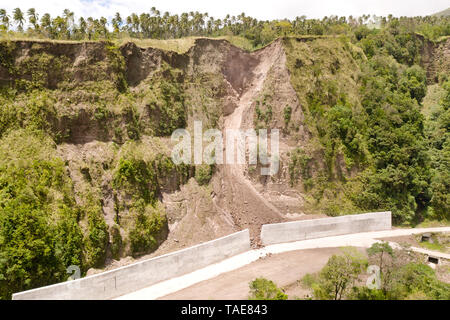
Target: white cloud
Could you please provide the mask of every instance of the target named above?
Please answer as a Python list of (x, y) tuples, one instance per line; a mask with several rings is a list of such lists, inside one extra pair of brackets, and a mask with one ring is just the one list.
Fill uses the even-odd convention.
[(221, 1), (205, 0), (107, 0), (100, 1), (80, 0), (72, 0), (68, 2), (53, 0), (21, 0), (20, 3), (11, 1), (0, 0), (0, 8), (6, 8), (10, 14), (15, 7), (20, 7), (24, 12), (29, 8), (34, 7), (40, 15), (49, 12), (52, 16), (61, 15), (63, 10), (67, 8), (74, 12), (76, 17), (85, 16), (99, 17), (104, 16), (108, 18), (112, 17), (115, 12), (120, 12), (123, 18), (131, 13), (149, 12), (152, 5), (162, 12), (179, 13), (192, 11), (207, 12), (212, 16), (222, 18), (228, 13), (232, 15), (237, 15), (243, 12), (250, 16), (260, 19), (271, 19), (292, 18), (303, 15), (315, 18), (332, 15), (346, 16), (351, 15), (356, 16), (367, 14), (387, 15), (391, 13), (395, 16), (406, 16), (427, 15), (445, 9), (449, 6), (448, 0), (430, 0), (426, 1), (420, 0), (395, 1), (389, 0), (343, 0), (339, 1), (327, 0), (260, 0), (254, 1), (232, 0)]

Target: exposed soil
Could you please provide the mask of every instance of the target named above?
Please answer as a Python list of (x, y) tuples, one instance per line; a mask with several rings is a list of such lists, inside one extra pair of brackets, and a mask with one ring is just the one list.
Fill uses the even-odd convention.
[(211, 197), (209, 188), (200, 187), (193, 178), (186, 184), (181, 186), (180, 190), (174, 193), (167, 193), (163, 194), (163, 202), (166, 208), (170, 231), (168, 237), (160, 247), (153, 253), (142, 258), (147, 258), (160, 255), (174, 251), (228, 235), (239, 230), (235, 229), (232, 217), (223, 214), (215, 214), (219, 209), (215, 205)]
[[(246, 173), (247, 166), (243, 164), (225, 164), (220, 166), (213, 183), (213, 188), (216, 196), (214, 199), (216, 203), (233, 217), (234, 222), (238, 229), (249, 229), (252, 245), (256, 247), (260, 246), (260, 229), (263, 224), (275, 223), (295, 219), (317, 218), (321, 216), (295, 213), (289, 213), (289, 206), (282, 212), (283, 206), (279, 206), (280, 202), (286, 206), (292, 199), (297, 206), (299, 198), (282, 192), (270, 193), (265, 186), (249, 179)], [(233, 112), (224, 119), (223, 135), (226, 142), (226, 129), (246, 129), (254, 127), (252, 122), (254, 111), (252, 106), (260, 93), (270, 71), (277, 68), (278, 73), (274, 74), (278, 81), (289, 84), (289, 80), (285, 65), (286, 59), (284, 50), (281, 41), (277, 41), (261, 50), (252, 53), (240, 52), (230, 53), (223, 69), (225, 77), (231, 84), (236, 93), (237, 98), (237, 106)], [(295, 90), (290, 90), (291, 99), (295, 99)], [(224, 144), (224, 159), (229, 151)], [(271, 177), (264, 177), (269, 181)]]
[[(250, 232), (252, 247), (260, 247), (260, 231), (263, 224), (287, 221), (321, 218), (325, 216), (321, 214), (307, 215), (301, 209), (303, 202), (302, 195), (289, 187), (289, 182), (281, 180), (287, 176), (286, 166), (280, 168), (281, 173), (274, 179), (262, 176), (249, 178), (248, 166), (239, 164), (217, 165), (210, 189), (198, 186), (193, 180), (176, 191), (164, 192), (162, 198), (167, 214), (169, 226), (169, 236), (155, 252), (134, 259), (130, 257), (124, 258), (119, 261), (111, 260), (105, 270), (113, 269), (134, 262), (178, 250), (248, 228)], [(280, 40), (258, 51), (250, 53), (233, 46), (222, 40), (197, 39), (193, 47), (185, 54), (180, 55), (151, 48), (141, 49), (132, 44), (125, 45), (121, 50), (127, 65), (127, 77), (129, 82), (136, 85), (164, 62), (184, 70), (186, 78), (201, 72), (210, 72), (222, 74), (227, 97), (222, 97), (224, 102), (223, 111), (219, 124), (223, 131), (224, 141), (226, 141), (226, 129), (247, 129), (253, 127), (254, 103), (266, 83), (275, 87), (274, 93), (278, 102), (274, 107), (274, 111), (281, 120), (284, 106), (281, 102), (288, 103), (293, 106), (294, 113), (299, 113), (298, 118), (303, 119), (297, 97), (290, 83), (286, 63), (284, 48)], [(280, 142), (280, 152), (284, 153), (292, 149), (282, 138)], [(225, 142), (224, 147), (224, 158), (227, 151)], [(91, 273), (100, 272), (92, 269)], [(261, 177), (266, 179), (261, 183)]]
[[(221, 168), (222, 178), (222, 190), (225, 191), (225, 198), (228, 198), (227, 206), (230, 210), (236, 224), (242, 229), (249, 228), (253, 243), (257, 244), (259, 240), (260, 226), (265, 223), (270, 223), (279, 222), (283, 220), (282, 216), (276, 208), (257, 192), (251, 183), (244, 175), (244, 165), (240, 164), (226, 164)], [(240, 82), (240, 86), (236, 88), (240, 96), (237, 107), (232, 114), (225, 118), (224, 129), (241, 129), (243, 117), (250, 107), (256, 96), (261, 89), (268, 71), (280, 55), (281, 47), (277, 42), (266, 48), (266, 49), (255, 54), (253, 60), (247, 59), (250, 61), (258, 61), (259, 63), (253, 68), (249, 65), (250, 69), (245, 72), (250, 80), (248, 84)], [(228, 77), (232, 80), (237, 77), (234, 73), (243, 74), (242, 70), (236, 68), (236, 62), (233, 57), (229, 64), (235, 66), (229, 69)], [(228, 151), (225, 145), (225, 156)], [(227, 137), (225, 131), (224, 133), (225, 140)]]
[[(64, 79), (75, 84), (88, 81), (115, 80), (114, 75), (121, 71), (133, 91), (164, 64), (179, 71), (176, 80), (183, 84), (185, 79), (201, 79), (206, 74), (218, 74), (224, 88), (213, 98), (223, 104), (217, 125), (226, 137), (226, 129), (247, 129), (254, 128), (255, 102), (267, 87), (273, 88), (273, 121), (266, 127), (283, 129), (283, 111), (287, 103), (292, 107), (292, 113), (299, 124), (301, 137), (308, 135), (303, 126), (303, 114), (295, 91), (292, 87), (286, 65), (286, 57), (282, 40), (278, 40), (266, 47), (254, 52), (248, 52), (234, 46), (224, 40), (197, 39), (193, 47), (183, 54), (152, 48), (141, 48), (132, 43), (125, 44), (116, 52), (111, 52), (106, 42), (92, 43), (86, 42), (76, 44), (26, 41), (17, 41), (14, 55), (23, 60), (35, 53), (48, 53), (65, 60), (65, 69), (58, 73), (49, 70), (48, 78), (52, 80), (46, 86), (53, 89)], [(325, 215), (306, 215), (302, 209), (304, 199), (300, 191), (290, 188), (286, 178), (288, 174), (284, 155), (297, 145), (297, 140), (293, 144), (288, 135), (280, 136), (280, 172), (275, 176), (262, 176), (258, 174), (249, 174), (248, 165), (238, 164), (217, 165), (209, 187), (200, 187), (194, 180), (184, 186), (162, 190), (160, 197), (167, 212), (169, 234), (167, 240), (153, 254), (142, 256), (139, 260), (177, 250), (248, 228), (250, 232), (252, 245), (257, 248), (260, 244), (260, 229), (263, 224), (294, 220), (320, 218)], [(75, 106), (53, 124), (57, 131), (65, 132), (68, 136), (58, 148), (60, 155), (68, 164), (68, 171), (74, 183), (77, 203), (81, 203), (85, 200), (79, 195), (91, 188), (92, 183), (96, 183), (101, 195), (104, 217), (109, 227), (113, 226), (115, 215), (112, 186), (111, 166), (114, 156), (113, 146), (114, 142), (115, 128), (92, 117), (92, 111), (82, 104)], [(129, 257), (118, 261), (108, 260), (106, 270), (137, 261)], [(125, 68), (118, 70), (112, 64), (114, 54), (122, 55)], [(7, 70), (0, 69), (0, 79), (10, 81), (14, 80)], [(195, 112), (188, 118), (188, 125), (197, 118)], [(14, 77), (30, 78), (29, 73)], [(127, 122), (125, 114), (117, 117), (124, 117), (123, 124)], [(228, 152), (225, 145), (224, 156)], [(93, 274), (99, 270), (90, 270)]]

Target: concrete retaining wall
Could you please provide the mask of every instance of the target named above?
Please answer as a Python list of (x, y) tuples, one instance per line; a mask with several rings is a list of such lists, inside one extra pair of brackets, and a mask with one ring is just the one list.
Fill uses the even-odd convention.
[(378, 212), (372, 213), (350, 215), (318, 219), (264, 225), (262, 226), (261, 239), (264, 245), (288, 242), (339, 235), (362, 232), (386, 230), (391, 229), (391, 212)]
[(91, 300), (102, 299), (111, 299), (149, 286), (156, 283), (194, 271), (246, 251), (250, 249), (250, 238), (248, 229), (224, 237), (178, 251), (102, 273), (71, 281), (13, 294), (13, 300), (54, 299), (87, 299)]

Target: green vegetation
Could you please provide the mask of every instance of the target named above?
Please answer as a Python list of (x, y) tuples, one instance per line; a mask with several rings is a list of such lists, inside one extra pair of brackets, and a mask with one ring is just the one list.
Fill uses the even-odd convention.
[[(401, 300), (418, 299), (449, 300), (450, 285), (437, 279), (435, 271), (430, 267), (420, 262), (420, 258), (408, 254), (404, 249), (394, 250), (386, 243), (376, 243), (366, 251), (369, 257), (368, 261), (358, 254), (346, 252), (342, 255), (333, 255), (328, 261), (325, 267), (317, 274), (309, 274), (302, 278), (303, 285), (312, 290), (315, 299), (333, 300), (340, 299), (373, 300)], [(368, 264), (380, 266), (380, 279), (379, 286), (369, 287), (362, 282), (361, 276)]]
[[(401, 67), (391, 58), (381, 58), (373, 57), (369, 64), (370, 67), (367, 78), (363, 80), (363, 105), (368, 115), (368, 148), (373, 158), (374, 170), (368, 171), (361, 177), (365, 186), (359, 198), (354, 200), (364, 209), (387, 208), (392, 208), (393, 216), (396, 222), (406, 221), (410, 222), (417, 218), (430, 201), (429, 184), (431, 178), (423, 129), (423, 118), (416, 100), (412, 98), (409, 93), (402, 89), (402, 82), (407, 77), (406, 73), (401, 71)], [(386, 88), (391, 88), (387, 92)]]
[(112, 257), (115, 259), (119, 259), (123, 243), (123, 241), (122, 237), (120, 233), (120, 227), (116, 224), (110, 229), (110, 233), (112, 237), (111, 250)]
[(326, 300), (339, 300), (343, 299), (354, 285), (359, 275), (363, 272), (364, 268), (367, 264), (367, 262), (361, 254), (353, 248), (346, 248), (343, 255), (333, 255), (328, 261), (324, 268), (316, 276), (310, 275), (305, 276), (302, 280), (303, 284), (312, 288), (315, 299)]
[(140, 159), (125, 159), (121, 158), (119, 162), (114, 178), (113, 187), (124, 190), (126, 193), (135, 198), (135, 200), (142, 199), (147, 204), (155, 204), (157, 195), (159, 191), (155, 173), (145, 161)]
[(86, 249), (86, 258), (88, 266), (97, 267), (101, 267), (104, 263), (106, 256), (106, 251), (109, 239), (109, 236), (107, 226), (105, 222), (101, 208), (99, 204), (89, 208), (88, 215), (88, 221), (87, 236), (84, 245)]
[(166, 222), (165, 216), (160, 207), (158, 205), (156, 208), (150, 205), (146, 205), (144, 201), (141, 199), (136, 201), (131, 211), (131, 215), (134, 216), (134, 226), (130, 229), (128, 237), (129, 237), (131, 248), (132, 255), (138, 255), (157, 249), (158, 242)]
[(306, 190), (310, 187), (311, 177), (310, 167), (309, 162), (313, 159), (309, 155), (305, 153), (303, 149), (297, 148), (291, 152), (289, 166), (290, 182), (292, 186), (296, 180), (301, 176), (303, 182)]
[(145, 96), (143, 97), (149, 112), (150, 117), (155, 119), (154, 124), (154, 133), (159, 136), (171, 135), (174, 130), (178, 128), (184, 128), (186, 125), (186, 121), (187, 117), (186, 112), (185, 100), (182, 88), (177, 80), (181, 73), (181, 70), (170, 68), (167, 65), (162, 68), (158, 74), (153, 75), (149, 84), (149, 90), (144, 91)]
[(287, 300), (288, 296), (279, 288), (276, 285), (273, 281), (268, 280), (264, 278), (256, 278), (255, 280), (251, 281), (249, 285), (250, 289), (249, 298), (251, 300)]
[(290, 106), (286, 106), (283, 111), (285, 125), (287, 128), (291, 119), (292, 109)]
[(389, 280), (389, 290), (371, 289), (364, 287), (354, 287), (352, 293), (349, 297), (350, 299), (365, 300), (449, 300), (449, 285), (440, 281), (436, 278), (435, 271), (429, 266), (419, 263), (409, 263), (393, 271)]
[[(119, 129), (123, 122), (127, 122), (128, 137), (123, 134), (116, 138), (120, 141), (129, 138), (138, 139), (140, 132), (139, 124), (130, 120), (138, 118), (136, 109), (130, 106), (135, 104), (136, 97), (127, 93), (123, 70), (124, 59), (118, 52), (118, 48), (103, 44), (98, 48), (106, 54), (106, 59), (94, 56), (94, 61), (89, 65), (82, 63), (77, 68), (77, 72), (72, 71), (72, 61), (64, 54), (56, 54), (49, 44), (41, 45), (35, 43), (31, 47), (28, 56), (21, 60), (16, 56), (11, 58), (7, 64), (11, 79), (8, 84), (1, 87), (0, 102), (2, 106), (0, 110), (0, 135), (10, 128), (24, 127), (42, 130), (51, 135), (55, 142), (65, 142), (79, 130), (77, 123), (80, 118), (89, 117), (92, 121), (91, 127), (97, 127), (101, 139), (113, 135), (106, 123), (113, 120)], [(7, 53), (15, 49), (18, 43), (3, 41), (0, 46)]]
[(433, 233), (432, 232), (430, 241), (421, 241), (421, 234), (418, 238), (417, 236), (416, 238), (420, 245), (422, 247), (430, 250), (443, 252), (446, 253), (450, 251), (450, 235), (444, 233), (442, 234), (437, 233)]
[(271, 96), (269, 95), (264, 95), (262, 101), (258, 100), (256, 101), (255, 112), (256, 116), (255, 125), (257, 127), (259, 127), (261, 121), (266, 127), (271, 122), (273, 114), (271, 103)]
[[(316, 39), (305, 41), (290, 38), (283, 41), (287, 56), (287, 66), (290, 72), (291, 82), (296, 92), (305, 117), (305, 125), (312, 136), (306, 146), (302, 144), (302, 156), (297, 150), (291, 153), (291, 160), (289, 166), (291, 185), (296, 185), (300, 177), (304, 188), (310, 196), (309, 204), (313, 209), (328, 212), (334, 215), (341, 214), (345, 212), (355, 212), (355, 206), (349, 198), (344, 187), (350, 170), (366, 166), (368, 156), (367, 143), (364, 139), (366, 132), (366, 118), (359, 97), (358, 79), (359, 75), (358, 61), (363, 61), (360, 51), (347, 40), (338, 38)], [(340, 208), (335, 208), (334, 201), (341, 203)], [(300, 137), (303, 141), (306, 137)]]
[[(143, 83), (138, 90), (131, 92), (125, 78), (125, 60), (118, 47), (109, 42), (102, 42), (88, 48), (90, 62), (79, 61), (75, 71), (71, 54), (48, 43), (21, 43), (10, 41), (0, 41), (1, 66), (11, 80), (0, 83), (0, 143), (2, 151), (0, 158), (0, 298), (8, 299), (12, 293), (67, 280), (66, 269), (73, 264), (80, 267), (83, 276), (90, 268), (102, 268), (108, 256), (117, 259), (129, 255), (135, 256), (154, 251), (167, 235), (167, 223), (164, 210), (159, 202), (161, 188), (176, 189), (192, 175), (189, 166), (173, 164), (168, 155), (168, 147), (149, 145), (144, 135), (169, 135), (174, 128), (183, 127), (186, 120), (183, 90), (184, 83), (179, 78), (180, 71), (167, 66), (152, 78), (153, 83)], [(72, 155), (61, 155), (59, 151), (62, 143), (85, 143), (91, 140), (116, 141), (108, 146), (110, 155), (102, 160), (74, 160)], [(105, 217), (106, 196), (113, 197), (114, 225), (109, 225)], [(29, 48), (27, 56), (18, 60), (20, 45)], [(150, 115), (150, 109), (160, 114), (167, 122)], [(111, 177), (106, 187), (103, 183), (105, 176)], [(144, 149), (158, 151), (149, 155)], [(81, 174), (77, 180), (75, 171)]]
[(82, 209), (76, 206), (73, 198), (71, 181), (65, 170), (63, 161), (55, 155), (54, 145), (51, 140), (41, 134), (23, 130), (17, 130), (3, 137), (0, 141), (0, 299), (8, 299), (13, 292), (29, 289), (51, 283), (66, 280), (66, 268), (70, 265), (77, 265), (86, 268), (89, 264), (85, 257), (89, 255), (88, 250), (83, 244), (84, 239), (78, 223)]
[[(159, 201), (160, 191), (163, 185), (167, 184), (166, 180), (169, 176), (171, 179), (178, 177), (175, 187), (186, 182), (189, 175), (188, 167), (184, 165), (176, 166), (169, 157), (158, 155), (153, 160), (146, 160), (143, 158), (131, 157), (128, 152), (128, 157), (120, 159), (114, 171), (113, 187), (117, 195), (116, 204), (117, 223), (128, 232), (126, 240), (130, 247), (130, 252), (134, 257), (156, 250), (161, 241), (167, 236), (167, 221), (165, 216), (164, 209)], [(116, 239), (113, 243), (123, 243), (116, 230)], [(114, 249), (117, 255), (120, 249), (120, 247)]]
[[(312, 197), (311, 205), (331, 215), (344, 214), (349, 211), (392, 210), (395, 224), (416, 224), (426, 219), (449, 219), (449, 214), (448, 156), (446, 140), (448, 136), (445, 113), (448, 109), (446, 76), (448, 70), (441, 74), (441, 99), (436, 101), (437, 94), (426, 100), (427, 80), (425, 72), (420, 65), (423, 39), (415, 35), (410, 27), (400, 21), (392, 20), (380, 29), (359, 28), (355, 32), (355, 38), (319, 39), (307, 43), (293, 39), (284, 40), (293, 87), (304, 106), (305, 120), (309, 130), (313, 132), (313, 138), (303, 153), (291, 152), (290, 171), (291, 185), (301, 180), (306, 190)], [(319, 163), (311, 162), (305, 166), (308, 158), (318, 159)], [(340, 208), (334, 208), (333, 201), (341, 202)], [(422, 111), (429, 115), (424, 118)], [(431, 112), (429, 104), (434, 104)]]
[(210, 165), (204, 164), (196, 167), (195, 174), (195, 178), (199, 185), (204, 185), (208, 184), (212, 177), (213, 173), (213, 167)]
[(432, 175), (431, 186), (431, 207), (429, 210), (430, 217), (437, 219), (447, 219), (450, 211), (450, 186), (449, 182), (450, 178), (450, 134), (449, 130), (450, 126), (450, 79), (438, 85), (442, 91), (442, 97), (436, 101), (431, 101), (430, 104), (435, 103), (434, 108), (430, 109), (430, 113), (426, 119), (425, 124), (425, 132), (427, 139), (429, 156), (431, 160), (430, 166)]
[(380, 263), (380, 267), (381, 285), (379, 289), (372, 289), (359, 287), (353, 289), (352, 297), (358, 299), (387, 299), (391, 300), (420, 299), (448, 300), (449, 292), (450, 285), (437, 279), (435, 271), (430, 267), (420, 262), (420, 258), (412, 258), (402, 250), (394, 250), (386, 243), (375, 244), (367, 250), (370, 262), (376, 264)]

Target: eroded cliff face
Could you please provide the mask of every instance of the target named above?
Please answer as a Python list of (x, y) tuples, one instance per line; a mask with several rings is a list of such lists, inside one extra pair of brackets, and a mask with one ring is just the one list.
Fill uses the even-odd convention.
[[(0, 77), (3, 86), (19, 93), (8, 104), (7, 120), (1, 129), (1, 135), (16, 126), (26, 126), (31, 123), (51, 136), (56, 143), (56, 154), (65, 161), (67, 173), (72, 182), (75, 201), (85, 213), (80, 216), (79, 222), (85, 237), (89, 237), (89, 209), (99, 207), (106, 224), (109, 241), (103, 249), (108, 263), (115, 259), (146, 254), (156, 255), (225, 235), (249, 227), (254, 245), (258, 245), (261, 224), (316, 217), (305, 203), (304, 189), (290, 173), (291, 153), (296, 148), (309, 145), (312, 134), (305, 123), (304, 107), (306, 101), (302, 92), (292, 86), (286, 51), (287, 43), (279, 39), (265, 48), (249, 53), (223, 40), (198, 39), (184, 55), (152, 48), (141, 48), (130, 42), (118, 48), (107, 42), (63, 43), (20, 41), (1, 43), (2, 59)], [(194, 120), (202, 121), (204, 130), (211, 128), (222, 130), (260, 128), (279, 129), (281, 133), (280, 148), (280, 171), (273, 177), (259, 175), (261, 166), (219, 165), (209, 169), (210, 183), (203, 187), (196, 182), (200, 167), (174, 165), (169, 157), (174, 143), (169, 138), (174, 129), (186, 127), (191, 131)], [(110, 267), (125, 263), (123, 259)]]
[(445, 40), (434, 42), (422, 38), (423, 43), (422, 54), (422, 59), (421, 63), (426, 71), (427, 73), (427, 79), (429, 84), (436, 83), (439, 81), (439, 74), (447, 72), (450, 70), (450, 38), (447, 37)]
[[(270, 95), (273, 115), (271, 122), (264, 125), (268, 128), (279, 129), (282, 133), (281, 150), (283, 154), (281, 173), (272, 179), (254, 173), (249, 177), (249, 166), (216, 165), (211, 183), (212, 208), (213, 216), (223, 223), (212, 222), (217, 236), (221, 229), (229, 232), (249, 228), (251, 232), (252, 243), (258, 245), (261, 224), (311, 217), (302, 210), (302, 202), (299, 191), (292, 189), (286, 181), (287, 177), (286, 168), (289, 162), (288, 152), (295, 147), (297, 138), (292, 138), (285, 129), (285, 110), (288, 105), (292, 108), (290, 116), (302, 141), (307, 134), (303, 124), (303, 114), (296, 93), (290, 83), (283, 43), (280, 39), (260, 50), (250, 53), (233, 46), (226, 41), (218, 40), (198, 39), (193, 47), (184, 55), (158, 53), (153, 49), (137, 49), (133, 44), (121, 49), (124, 54), (128, 73), (136, 87), (132, 89), (138, 91), (146, 81), (142, 75), (150, 75), (152, 70), (164, 64), (170, 65), (171, 71), (175, 68), (181, 71), (177, 81), (183, 81), (188, 109), (188, 116), (185, 127), (192, 131), (193, 120), (201, 120), (204, 129), (213, 128), (221, 129), (225, 138), (227, 129), (252, 129), (259, 125), (255, 123), (255, 106), (264, 95)], [(198, 237), (192, 237), (183, 226), (177, 223), (183, 218), (178, 215), (168, 239), (159, 251), (170, 245), (171, 241), (178, 242), (182, 239), (191, 239), (193, 245), (204, 231), (197, 231)], [(129, 66), (141, 66), (138, 72), (141, 76), (136, 76)], [(224, 146), (224, 155), (228, 152)], [(193, 204), (199, 201), (188, 201)]]
[[(224, 129), (225, 118), (233, 114), (244, 94), (250, 90), (256, 81), (263, 83), (268, 67), (263, 54), (246, 52), (222, 40), (199, 39), (187, 53), (181, 54), (150, 48), (140, 48), (131, 42), (119, 48), (108, 42), (65, 43), (19, 41), (1, 43), (1, 64), (0, 77), (3, 90), (1, 135), (6, 136), (10, 131), (21, 127), (42, 131), (55, 141), (54, 156), (64, 160), (67, 176), (71, 181), (74, 200), (79, 211), (78, 223), (87, 244), (97, 232), (107, 233), (107, 241), (95, 244), (96, 258), (92, 258), (89, 247), (83, 248), (83, 264), (85, 268), (98, 267), (115, 259), (151, 253), (155, 255), (219, 237), (250, 225), (238, 223), (240, 203), (235, 201), (232, 208), (220, 206), (214, 197), (228, 190), (215, 190), (210, 186), (197, 184), (195, 166), (173, 164), (170, 158), (173, 143), (169, 138), (174, 129), (187, 127), (190, 131), (194, 120), (202, 120), (204, 128)], [(249, 104), (257, 92), (253, 90), (246, 98)], [(214, 175), (221, 176), (222, 169), (216, 166)], [(242, 115), (242, 119), (250, 119), (249, 110)], [(281, 51), (280, 42), (270, 47)], [(91, 218), (98, 215), (102, 217), (103, 222)], [(271, 222), (263, 219), (257, 223)], [(127, 262), (123, 260), (111, 266)]]
[[(330, 202), (339, 201), (345, 205), (343, 181), (350, 179), (362, 169), (349, 160), (342, 149), (336, 148), (331, 155), (320, 140), (323, 134), (315, 122), (324, 120), (317, 116), (325, 107), (340, 104), (357, 113), (362, 109), (359, 94), (360, 62), (366, 58), (361, 50), (349, 43), (336, 39), (278, 39), (263, 49), (248, 53), (224, 40), (198, 39), (186, 53), (180, 54), (153, 48), (141, 48), (132, 43), (117, 47), (107, 42), (63, 43), (22, 41), (0, 43), (0, 83), (6, 92), (2, 101), (4, 107), (0, 130), (1, 137), (18, 127), (41, 130), (55, 141), (55, 154), (62, 159), (73, 186), (73, 195), (81, 211), (78, 222), (85, 238), (90, 236), (90, 216), (93, 210), (100, 213), (106, 225), (107, 242), (101, 249), (109, 269), (125, 264), (138, 257), (142, 259), (206, 241), (246, 228), (250, 228), (253, 245), (258, 246), (261, 224), (322, 217)], [(169, 138), (175, 129), (186, 128), (192, 133), (194, 120), (202, 121), (204, 130), (217, 127), (225, 135), (226, 129), (278, 129), (280, 133), (280, 168), (274, 176), (260, 175), (261, 165), (175, 165), (170, 158), (174, 142)], [(442, 43), (424, 45), (423, 61), (432, 82), (439, 68), (448, 63), (449, 40)]]
[[(4, 81), (16, 82), (16, 80), (22, 80), (51, 89), (57, 88), (58, 84), (64, 81), (77, 82), (109, 80), (114, 81), (120, 72), (120, 67), (114, 64), (113, 49), (107, 42), (68, 43), (25, 41), (15, 41), (13, 42), (2, 42), (2, 68), (0, 72), (0, 77)], [(112, 51), (108, 51), (108, 45)]]

